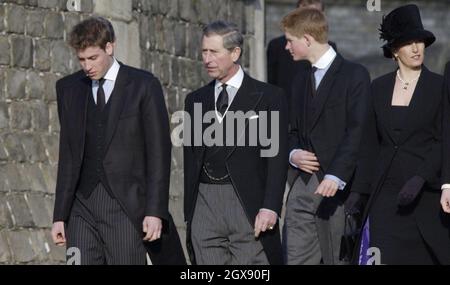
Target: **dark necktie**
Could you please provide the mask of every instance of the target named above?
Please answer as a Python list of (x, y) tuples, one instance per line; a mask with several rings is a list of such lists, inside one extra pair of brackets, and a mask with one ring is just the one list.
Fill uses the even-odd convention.
[(316, 94), (316, 87), (315, 72), (317, 71), (317, 67), (313, 66), (312, 65), (311, 74), (311, 86), (312, 96), (315, 96)]
[(219, 95), (216, 103), (216, 107), (218, 112), (223, 116), (226, 111), (228, 107), (228, 94), (226, 89), (227, 85), (225, 84), (222, 85), (222, 90)]
[(99, 80), (99, 86), (97, 92), (97, 105), (100, 110), (104, 110), (103, 109), (106, 103), (105, 97), (105, 93), (103, 87), (103, 83), (104, 85), (105, 79), (103, 78)]

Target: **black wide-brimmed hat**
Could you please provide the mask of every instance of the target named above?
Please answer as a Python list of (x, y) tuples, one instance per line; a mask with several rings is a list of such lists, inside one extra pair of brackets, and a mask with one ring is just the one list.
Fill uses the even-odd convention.
[(385, 57), (392, 58), (392, 49), (400, 47), (401, 45), (415, 40), (424, 42), (426, 48), (435, 41), (435, 36), (431, 32), (424, 29), (423, 27), (419, 10), (416, 5), (410, 4), (395, 9), (385, 16), (384, 16), (379, 30), (380, 32), (380, 38), (387, 42), (382, 46)]

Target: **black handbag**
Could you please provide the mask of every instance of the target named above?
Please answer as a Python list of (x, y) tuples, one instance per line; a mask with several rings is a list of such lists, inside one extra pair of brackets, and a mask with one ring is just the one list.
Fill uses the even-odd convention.
[(344, 233), (341, 238), (340, 252), (339, 257), (340, 261), (349, 262), (352, 260), (355, 248), (361, 229), (362, 219), (360, 213), (353, 214), (346, 214), (345, 216)]

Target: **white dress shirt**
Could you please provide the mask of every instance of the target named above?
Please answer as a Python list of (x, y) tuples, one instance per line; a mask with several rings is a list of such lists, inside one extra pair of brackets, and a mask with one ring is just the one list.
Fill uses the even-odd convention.
[[(103, 85), (103, 89), (105, 94), (105, 104), (107, 104), (110, 98), (113, 91), (120, 67), (120, 65), (116, 59), (114, 57), (114, 61), (112, 65), (103, 78), (105, 79), (105, 81)], [(99, 87), (99, 81), (97, 80), (92, 80), (92, 87), (93, 97), (96, 104), (97, 104), (97, 91)]]

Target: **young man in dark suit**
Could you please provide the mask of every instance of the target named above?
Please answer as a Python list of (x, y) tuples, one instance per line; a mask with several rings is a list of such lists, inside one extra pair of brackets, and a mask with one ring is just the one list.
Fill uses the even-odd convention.
[(84, 264), (145, 264), (147, 250), (153, 264), (183, 264), (185, 261), (178, 235), (168, 210), (171, 146), (168, 117), (159, 81), (150, 73), (124, 65), (114, 58), (115, 36), (111, 23), (104, 18), (94, 17), (85, 20), (74, 27), (71, 33), (69, 42), (76, 52), (82, 70), (59, 80), (56, 85), (58, 109), (60, 124), (60, 147), (52, 235), (54, 242), (59, 245), (67, 245), (68, 249), (78, 249), (80, 259), (75, 263)]
[(348, 194), (356, 164), (370, 89), (370, 80), (368, 72), (363, 66), (347, 61), (328, 44), (328, 25), (324, 14), (317, 9), (306, 8), (293, 11), (282, 20), (287, 42), (286, 48), (291, 54), (294, 60), (308, 60), (313, 67), (308, 74), (298, 74), (294, 80), (293, 89), (290, 105), (289, 163), (296, 168), (299, 176), (294, 183), (288, 197), (283, 235), (285, 261), (289, 264), (344, 264), (339, 258), (341, 238), (344, 231), (344, 203)]
[[(300, 72), (307, 72), (310, 67), (310, 63), (306, 60), (294, 61), (291, 55), (285, 48), (287, 42), (286, 37), (282, 35), (270, 41), (267, 48), (267, 76), (268, 74), (267, 82), (283, 89), (288, 99), (288, 103), (292, 90), (292, 83), (296, 74)], [(296, 7), (299, 8), (315, 8), (324, 11), (325, 7), (321, 0), (298, 0)]]
[[(290, 102), (290, 98), (292, 93), (292, 87), (295, 76), (300, 73), (309, 74), (311, 69), (311, 63), (307, 60), (302, 60), (294, 61), (289, 51), (285, 49), (287, 42), (286, 38), (284, 35), (274, 39), (269, 42), (267, 50), (267, 66), (268, 82), (283, 89), (287, 97), (287, 101)], [(319, 9), (324, 13), (325, 7), (321, 0), (299, 0), (297, 3), (297, 8), (312, 8)], [(289, 187), (292, 187), (293, 182), (296, 178), (296, 172), (292, 167), (288, 167), (288, 176), (287, 180)], [(332, 42), (328, 43), (336, 50), (336, 44)]]
[[(187, 223), (187, 243), (192, 263), (221, 265), (238, 264), (282, 264), (281, 242), (278, 221), (281, 209), (287, 168), (287, 106), (282, 90), (254, 79), (245, 73), (239, 63), (242, 53), (243, 37), (235, 24), (218, 21), (210, 24), (203, 30), (202, 45), (202, 55), (204, 67), (213, 81), (188, 95), (185, 101), (185, 109), (194, 124), (185, 122), (185, 131), (191, 133), (191, 139), (185, 141), (184, 152), (185, 219)], [(273, 140), (269, 145), (261, 141), (261, 134), (268, 134)], [(216, 129), (211, 137), (220, 138), (213, 143), (208, 140), (211, 128)], [(203, 123), (195, 124), (195, 117), (203, 117)], [(264, 154), (267, 149), (273, 149), (272, 154)]]

